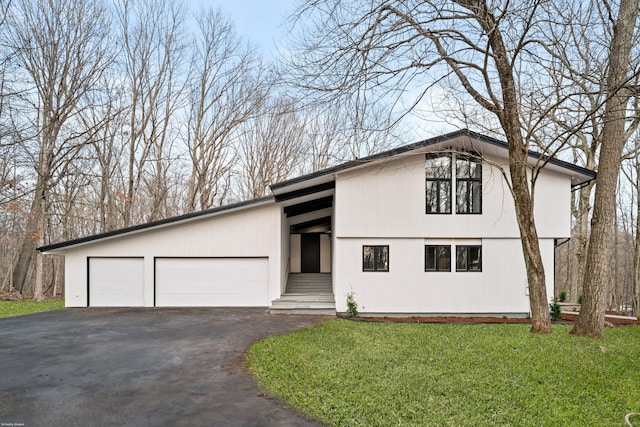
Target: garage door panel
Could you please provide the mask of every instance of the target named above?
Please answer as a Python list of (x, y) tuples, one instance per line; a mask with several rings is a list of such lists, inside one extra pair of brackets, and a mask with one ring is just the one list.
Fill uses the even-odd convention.
[(144, 262), (142, 258), (89, 258), (89, 305), (97, 307), (131, 307), (144, 306)]
[(268, 306), (268, 258), (157, 258), (156, 263), (156, 306)]

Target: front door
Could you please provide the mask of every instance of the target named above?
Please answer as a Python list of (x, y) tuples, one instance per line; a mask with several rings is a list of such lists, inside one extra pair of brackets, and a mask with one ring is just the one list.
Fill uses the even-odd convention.
[(320, 234), (301, 234), (301, 273), (320, 273)]

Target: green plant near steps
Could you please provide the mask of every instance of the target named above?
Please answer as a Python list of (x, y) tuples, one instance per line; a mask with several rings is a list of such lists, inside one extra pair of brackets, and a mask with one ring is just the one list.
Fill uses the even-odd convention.
[(562, 303), (566, 302), (567, 292), (565, 291), (561, 291), (559, 294), (558, 298), (560, 303)]
[(346, 294), (347, 298), (347, 306), (346, 315), (351, 318), (359, 317), (358, 306), (354, 298), (354, 292), (350, 292)]
[(557, 321), (557, 320), (561, 320), (561, 309), (559, 304), (555, 298), (553, 302), (549, 304), (551, 319)]

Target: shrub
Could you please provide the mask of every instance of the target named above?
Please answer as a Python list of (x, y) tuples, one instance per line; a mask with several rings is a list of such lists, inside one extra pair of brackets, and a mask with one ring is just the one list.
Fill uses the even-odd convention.
[(560, 320), (561, 320), (561, 309), (559, 304), (555, 298), (553, 302), (549, 304), (551, 319), (555, 321)]
[(580, 295), (578, 297), (578, 304), (582, 304), (582, 301), (583, 297), (584, 296)]
[(566, 302), (567, 292), (565, 291), (561, 291), (559, 294), (559, 302), (562, 303)]
[(357, 309), (359, 307), (358, 306), (354, 298), (354, 292), (350, 292), (348, 293), (347, 294), (347, 306), (346, 315), (351, 318), (353, 318), (358, 317), (359, 313)]

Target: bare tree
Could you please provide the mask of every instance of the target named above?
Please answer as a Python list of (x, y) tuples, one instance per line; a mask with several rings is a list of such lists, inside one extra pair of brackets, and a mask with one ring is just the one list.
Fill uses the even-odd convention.
[(235, 146), (237, 139), (239, 126), (253, 116), (267, 94), (259, 79), (262, 67), (252, 49), (244, 46), (231, 25), (220, 13), (211, 10), (202, 13), (197, 17), (198, 31), (193, 47), (190, 90), (186, 124), (187, 130), (185, 141), (190, 159), (191, 173), (189, 180), (186, 207), (189, 212), (199, 209), (206, 209), (223, 202), (228, 195), (231, 184), (230, 175), (235, 163)]
[(284, 99), (276, 99), (263, 106), (263, 111), (256, 119), (246, 122), (242, 126), (242, 136), (239, 145), (239, 158), (242, 197), (248, 199), (260, 197), (266, 195), (270, 185), (286, 179), (296, 170), (301, 171), (305, 128), (304, 123), (297, 110), (295, 103)]
[[(167, 0), (118, 0), (115, 14), (121, 48), (120, 65), (125, 76), (126, 92), (129, 97), (128, 102), (126, 132), (127, 159), (126, 176), (126, 186), (122, 195), (124, 202), (124, 226), (130, 225), (134, 220), (134, 212), (135, 202), (150, 161), (155, 160), (153, 175), (158, 176), (154, 183), (161, 179), (164, 172), (163, 158), (165, 148), (168, 144), (167, 135), (170, 118), (176, 111), (182, 84), (177, 80), (176, 71), (180, 64), (183, 47), (183, 34), (185, 18), (185, 10), (183, 4)], [(152, 217), (157, 215), (157, 202), (162, 196), (162, 191), (154, 196)]]
[(50, 191), (83, 144), (82, 131), (64, 127), (77, 113), (80, 100), (93, 86), (100, 77), (109, 59), (105, 41), (108, 37), (108, 20), (102, 4), (89, 0), (58, 0), (54, 1), (36, 0), (18, 0), (8, 14), (8, 26), (5, 36), (25, 73), (26, 83), (31, 85), (32, 91), (26, 99), (27, 106), (24, 111), (35, 133), (23, 144), (33, 146), (28, 150), (32, 156), (36, 179), (33, 200), (27, 226), (27, 233), (20, 249), (13, 280), (19, 290), (23, 290), (34, 256), (36, 273), (34, 299), (42, 299), (42, 263), (41, 254), (35, 251), (36, 246), (45, 242), (46, 211), (49, 205)]
[(602, 335), (606, 302), (606, 293), (608, 278), (607, 265), (612, 253), (612, 244), (613, 224), (616, 207), (616, 191), (624, 146), (626, 141), (625, 130), (627, 115), (627, 107), (632, 94), (628, 88), (631, 70), (631, 57), (640, 0), (621, 0), (615, 18), (613, 9), (609, 12), (613, 32), (608, 59), (608, 70), (605, 89), (608, 96), (605, 104), (600, 155), (598, 165), (598, 175), (591, 224), (591, 231), (587, 253), (584, 280), (584, 294), (579, 319), (570, 333), (597, 338)]

